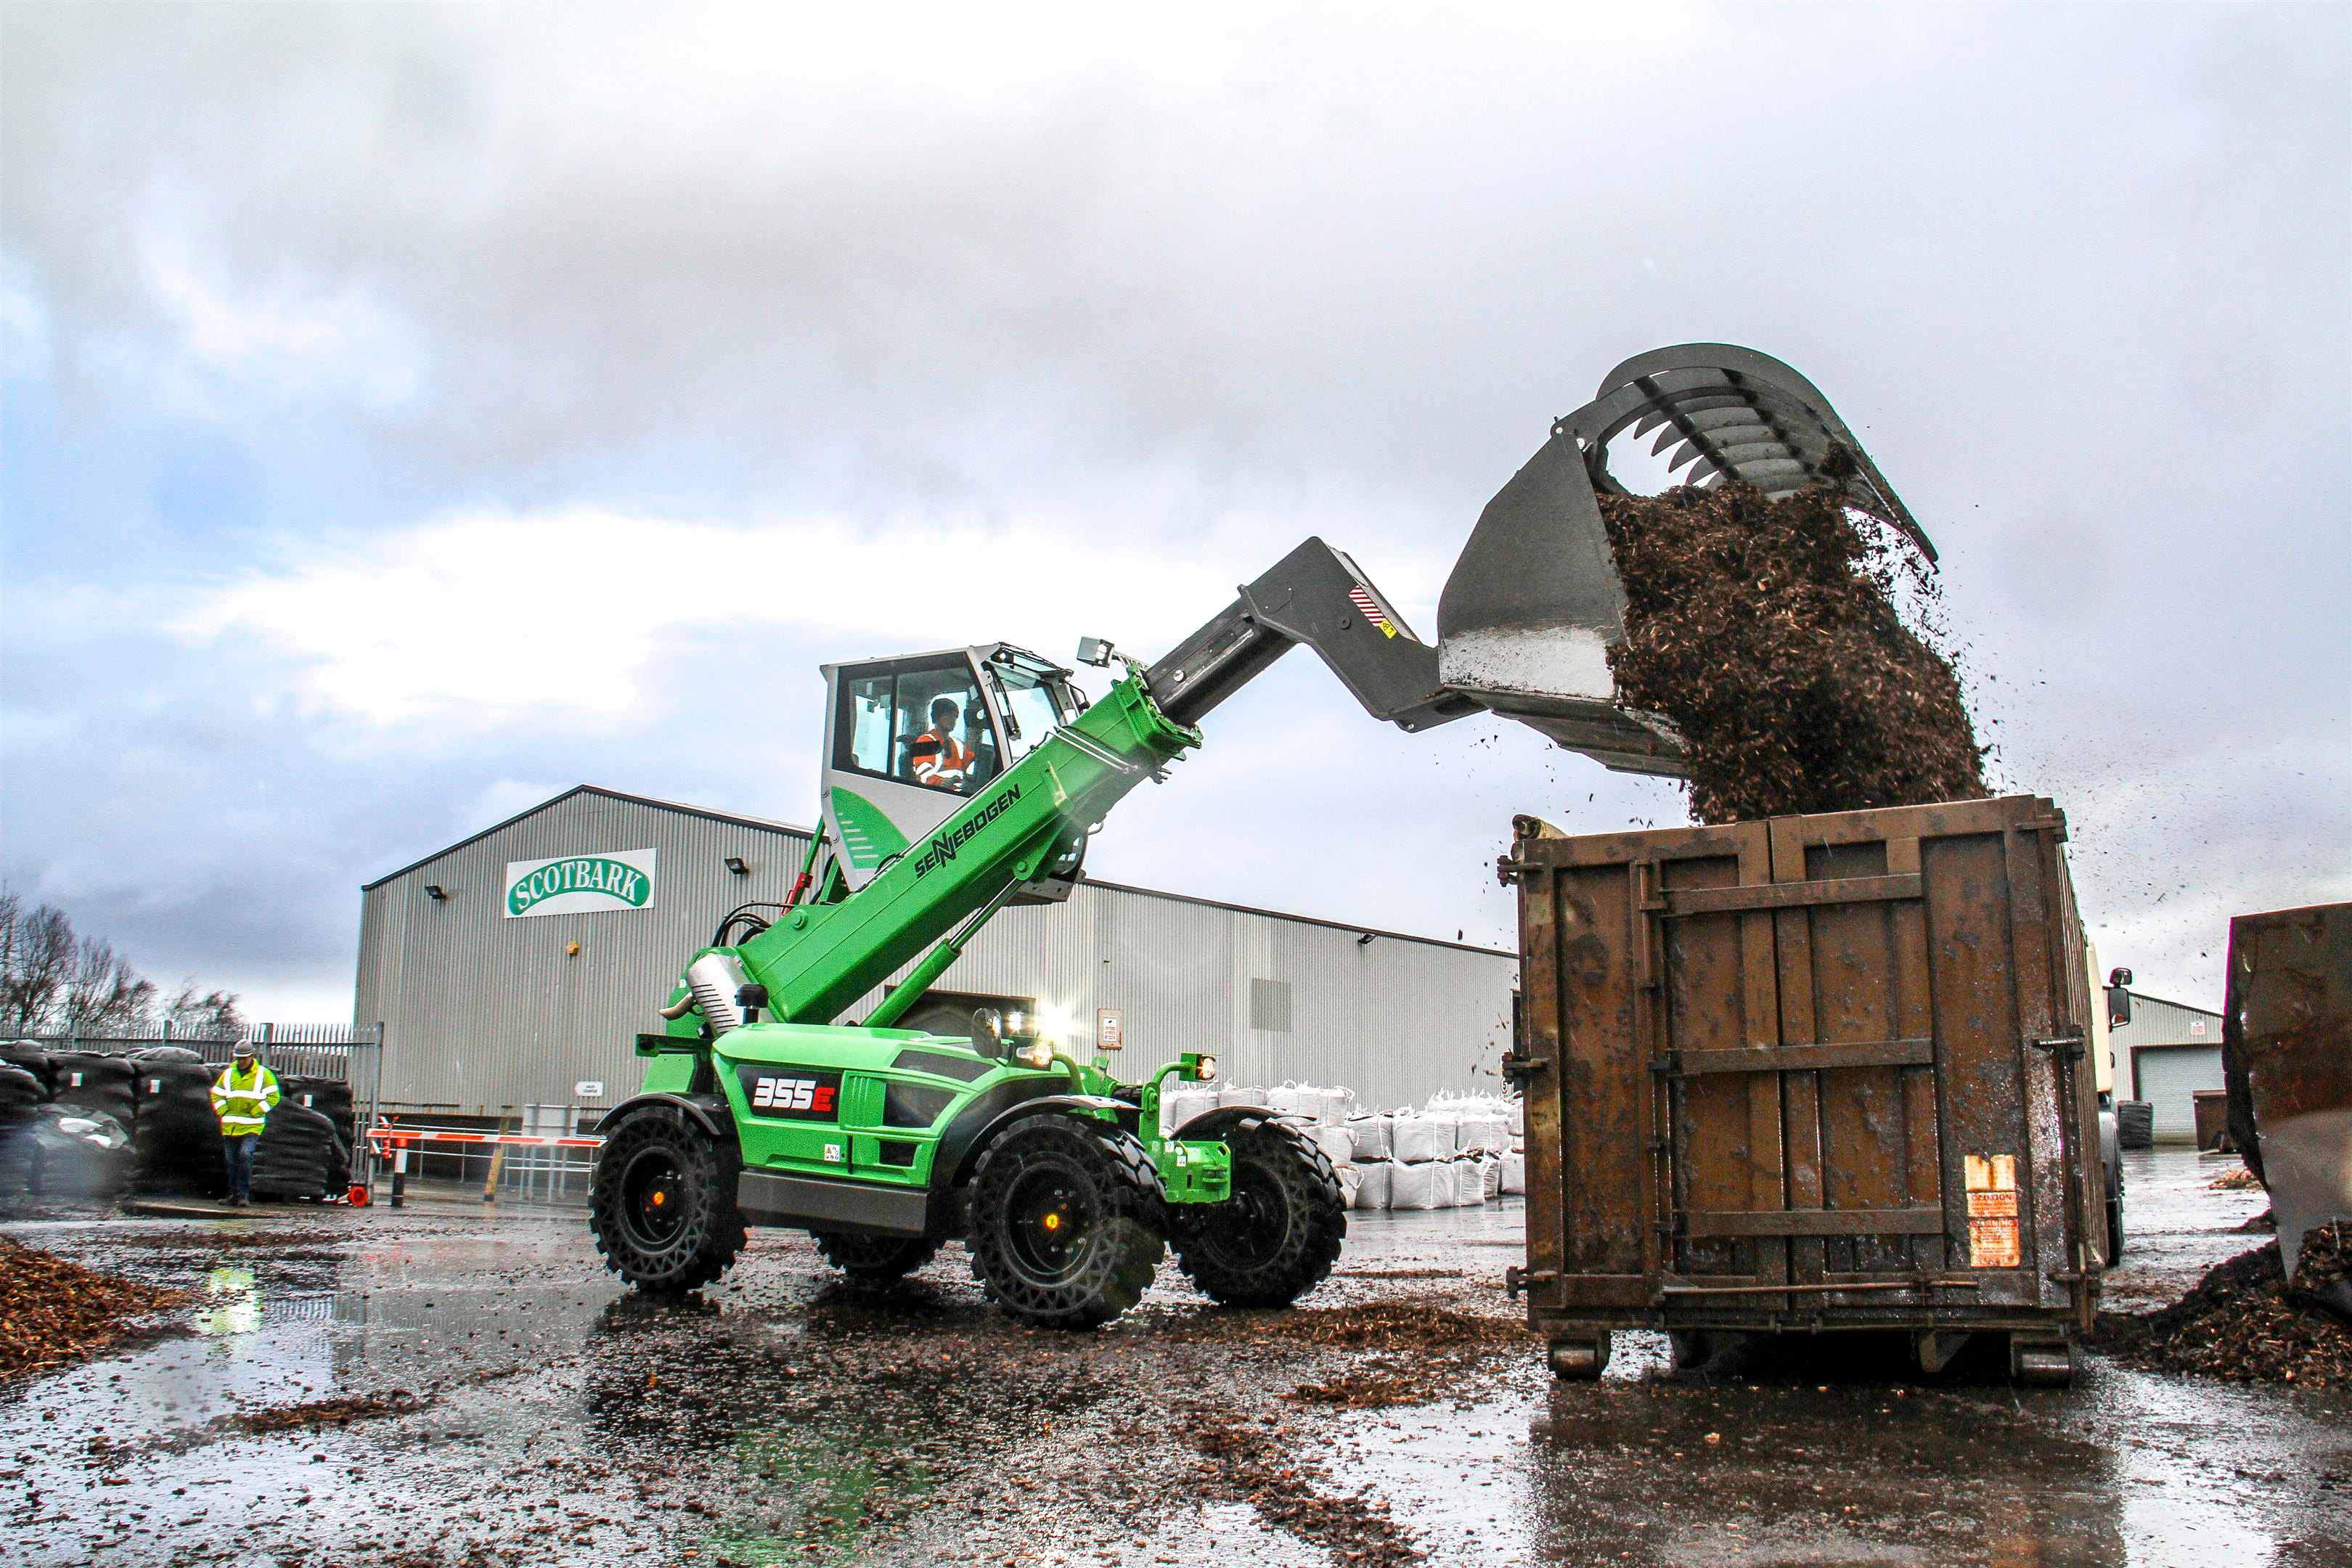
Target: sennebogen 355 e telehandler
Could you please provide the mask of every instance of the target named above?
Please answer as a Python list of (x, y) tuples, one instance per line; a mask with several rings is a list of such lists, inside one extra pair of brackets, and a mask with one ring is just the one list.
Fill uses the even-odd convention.
[[(591, 1199), (595, 1240), (609, 1265), (643, 1289), (689, 1291), (719, 1278), (759, 1224), (807, 1228), (831, 1263), (859, 1280), (896, 1279), (961, 1237), (990, 1298), (1013, 1317), (1042, 1326), (1091, 1328), (1135, 1304), (1170, 1243), (1194, 1285), (1221, 1304), (1286, 1306), (1328, 1275), (1347, 1228), (1339, 1182), (1311, 1140), (1267, 1109), (1227, 1105), (1163, 1132), (1159, 1100), (1168, 1080), (1213, 1078), (1213, 1057), (1187, 1050), (1139, 1084), (1123, 1084), (1021, 1020), (982, 1010), (968, 1033), (896, 1028), (983, 923), (1011, 901), (1066, 899), (1092, 835), (1119, 799), (1203, 742), (1199, 722), (1295, 644), (1310, 646), (1373, 716), (1417, 731), (1482, 710), (1508, 715), (1615, 769), (1675, 773), (1681, 752), (1671, 725), (1618, 701), (1604, 650), (1622, 635), (1624, 595), (1597, 506), (1612, 437), (1658, 428), (1694, 483), (1747, 482), (1774, 494), (1821, 482), (1927, 549), (1926, 539), (1819, 391), (1782, 363), (1741, 348), (1706, 343), (1661, 350), (1622, 364), (1486, 507), (1443, 593), (1435, 647), (1422, 642), (1347, 555), (1309, 538), (1163, 658), (1141, 668), (1097, 638), (1081, 644), (1080, 659), (1125, 673), (1089, 706), (1061, 666), (1003, 643), (828, 667), (821, 833), (787, 901), (728, 910), (636, 1047), (649, 1061), (641, 1092), (609, 1114)], [(914, 966), (854, 1024), (842, 1015), (911, 961)]]

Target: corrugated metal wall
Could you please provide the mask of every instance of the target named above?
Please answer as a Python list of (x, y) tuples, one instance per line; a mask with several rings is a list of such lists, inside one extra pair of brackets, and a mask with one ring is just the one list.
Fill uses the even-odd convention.
[[(608, 1104), (634, 1089), (640, 1069), (631, 1042), (726, 909), (751, 900), (782, 900), (800, 866), (806, 836), (776, 825), (708, 817), (656, 803), (583, 790), (377, 884), (364, 893), (354, 1020), (386, 1023), (385, 1100), (476, 1110), (571, 1100), (576, 1080), (603, 1080)], [(1242, 1082), (1342, 1082), (1372, 1105), (1416, 1101), (1441, 1089), (1497, 1088), (1493, 1067), (1507, 1044), (1515, 958), (1481, 950), (1386, 934), (1361, 944), (1359, 931), (1103, 884), (1083, 884), (1065, 906), (1009, 909), (994, 920), (938, 984), (943, 990), (1026, 995), (1069, 1011), (1089, 1033), (1097, 1006), (1122, 1009), (1129, 1047), (1121, 1066), (1132, 1077), (1184, 1049), (1214, 1050)], [(652, 847), (660, 855), (654, 909), (509, 920), (501, 910), (506, 862)], [(1252, 981), (1289, 986), (1290, 1028), (1253, 1026)], [(748, 862), (745, 877), (723, 868), (730, 854)]]

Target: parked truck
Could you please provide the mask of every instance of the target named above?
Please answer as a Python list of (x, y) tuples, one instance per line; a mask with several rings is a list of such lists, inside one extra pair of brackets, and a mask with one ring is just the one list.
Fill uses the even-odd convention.
[(1709, 1355), (1725, 1335), (1876, 1330), (1908, 1333), (1924, 1369), (1939, 1372), (1972, 1334), (2000, 1334), (2020, 1380), (2062, 1384), (2073, 1376), (2075, 1343), (2092, 1326), (2108, 1236), (2112, 1140), (2104, 1134), (2091, 961), (2063, 857), (2064, 819), (2046, 798), (2009, 797), (1574, 838), (1524, 816), (1500, 873), (1519, 893), (1523, 1002), (1519, 1037), (1505, 1068), (1526, 1092), (1528, 1263), (1509, 1275), (1561, 1378), (1598, 1378), (1617, 1327), (1667, 1331), (1679, 1358)]

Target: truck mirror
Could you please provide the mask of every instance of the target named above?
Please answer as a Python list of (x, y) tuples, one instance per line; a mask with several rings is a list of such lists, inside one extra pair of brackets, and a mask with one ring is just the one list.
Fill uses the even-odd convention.
[(2111, 1028), (2129, 1025), (2132, 1017), (2132, 1000), (2130, 992), (2119, 984), (2108, 987), (2106, 1000), (2109, 1025)]
[(984, 1056), (1002, 1058), (1005, 1051), (1003, 1018), (997, 1009), (986, 1005), (973, 1010), (971, 1016), (971, 1032), (975, 1047)]

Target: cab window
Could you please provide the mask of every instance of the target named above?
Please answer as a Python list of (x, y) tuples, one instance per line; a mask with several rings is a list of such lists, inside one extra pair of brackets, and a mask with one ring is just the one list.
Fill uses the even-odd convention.
[(834, 746), (834, 766), (909, 784), (967, 795), (999, 770), (996, 730), (967, 659), (950, 656), (854, 667), (841, 671)]

